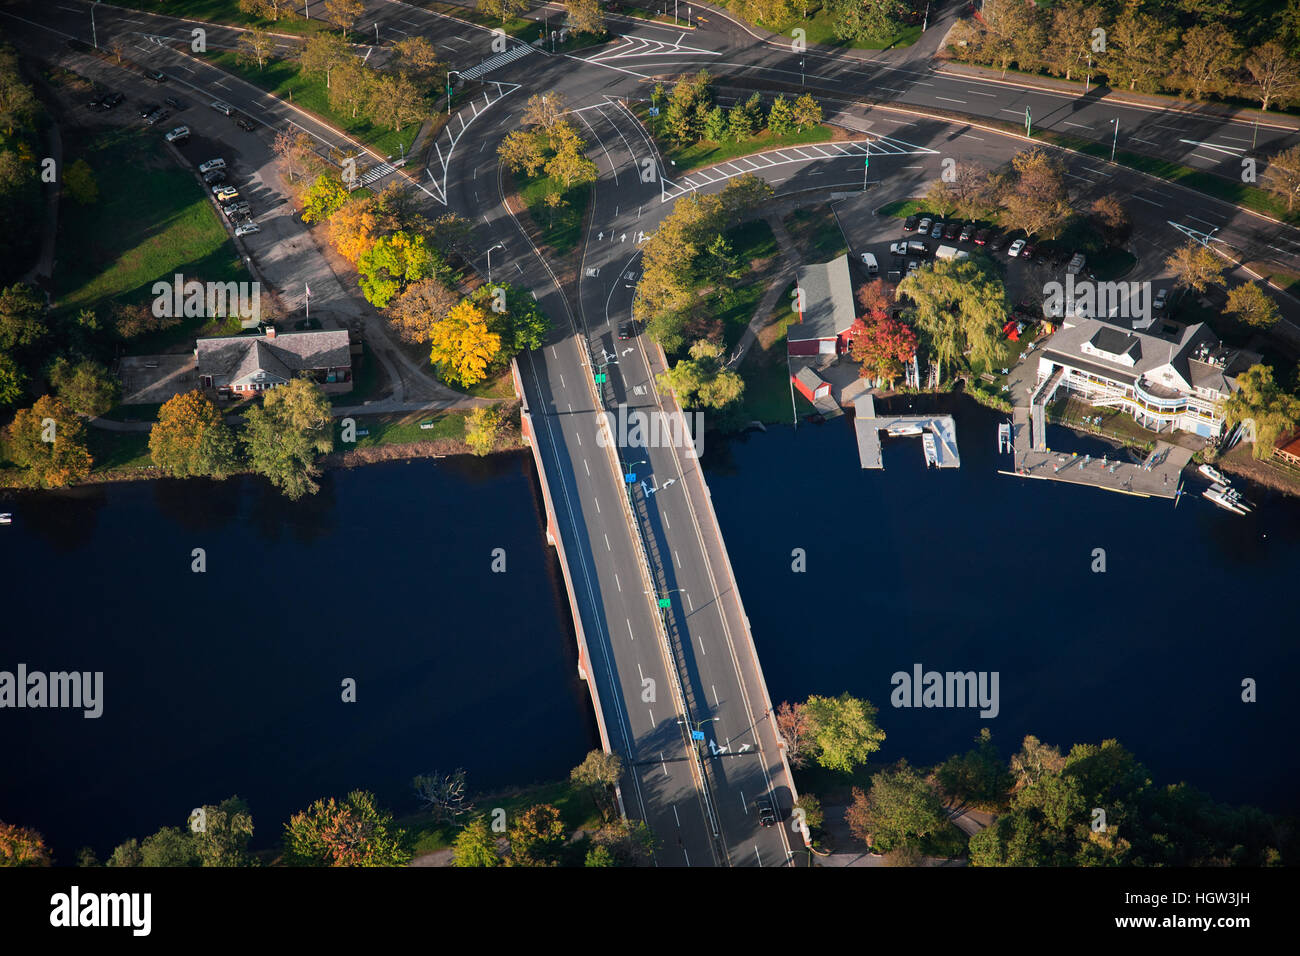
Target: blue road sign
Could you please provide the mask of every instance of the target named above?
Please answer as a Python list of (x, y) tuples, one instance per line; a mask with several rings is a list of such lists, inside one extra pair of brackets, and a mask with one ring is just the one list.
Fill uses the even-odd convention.
[(696, 730), (698, 731), (692, 731), (692, 740), (702, 742), (705, 740), (705, 736), (703, 732)]
[(635, 473), (629, 473), (625, 475), (625, 481), (629, 484), (635, 484), (637, 480), (637, 477)]

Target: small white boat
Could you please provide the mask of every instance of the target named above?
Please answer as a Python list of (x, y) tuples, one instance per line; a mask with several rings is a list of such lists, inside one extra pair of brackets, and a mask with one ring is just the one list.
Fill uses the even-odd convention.
[(1246, 514), (1251, 508), (1241, 499), (1238, 493), (1220, 484), (1216, 483), (1202, 493), (1204, 497), (1220, 507), (1240, 515)]
[(886, 434), (892, 437), (914, 436), (923, 434), (924, 429), (920, 424), (905, 423), (891, 426), (886, 429)]
[(7, 525), (12, 523), (12, 515), (9, 513), (0, 513), (0, 525)]
[(1219, 471), (1209, 464), (1201, 464), (1198, 469), (1201, 474), (1215, 483), (1225, 486), (1229, 485), (1228, 479)]

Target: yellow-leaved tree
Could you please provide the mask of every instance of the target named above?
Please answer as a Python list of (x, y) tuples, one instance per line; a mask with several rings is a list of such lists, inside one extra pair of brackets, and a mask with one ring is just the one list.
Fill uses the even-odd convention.
[(368, 197), (362, 200), (349, 202), (337, 211), (330, 219), (330, 236), (338, 252), (355, 265), (362, 255), (370, 251), (379, 237), (379, 224), (374, 198)]
[(466, 388), (485, 378), (487, 367), (501, 349), (501, 336), (490, 330), (486, 313), (472, 302), (463, 300), (449, 311), (446, 318), (436, 323), (430, 331), (431, 361), (439, 367), (442, 378)]

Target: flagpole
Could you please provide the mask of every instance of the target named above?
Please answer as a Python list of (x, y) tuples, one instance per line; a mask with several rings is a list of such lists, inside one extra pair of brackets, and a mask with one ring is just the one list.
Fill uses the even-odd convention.
[(304, 282), (305, 298), (305, 309), (306, 311), (305, 318), (309, 320), (310, 314), (310, 293), (309, 286)]

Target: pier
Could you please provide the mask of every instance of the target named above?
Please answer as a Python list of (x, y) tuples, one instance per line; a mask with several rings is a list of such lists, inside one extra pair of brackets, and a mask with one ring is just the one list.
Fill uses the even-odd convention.
[(854, 398), (855, 424), (861, 467), (865, 469), (883, 469), (882, 449), (880, 435), (882, 431), (891, 436), (920, 435), (927, 465), (940, 468), (960, 468), (960, 459), (957, 446), (955, 424), (951, 415), (887, 415), (878, 418), (871, 394), (862, 394)]

